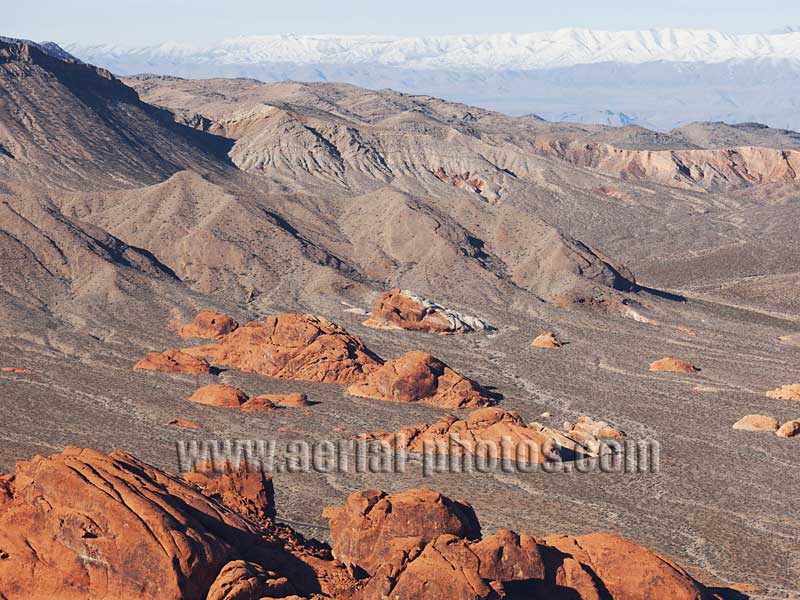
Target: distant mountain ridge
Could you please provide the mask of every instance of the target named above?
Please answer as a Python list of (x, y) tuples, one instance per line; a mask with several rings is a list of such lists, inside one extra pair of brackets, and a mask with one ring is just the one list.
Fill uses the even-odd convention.
[(139, 47), (68, 44), (67, 49), (88, 61), (102, 64), (106, 61), (126, 57), (131, 60), (219, 65), (249, 65), (269, 63), (360, 65), (369, 64), (417, 69), (471, 69), (532, 70), (611, 62), (638, 64), (658, 61), (720, 63), (733, 60), (774, 59), (800, 60), (800, 32), (732, 35), (713, 30), (655, 29), (639, 31), (598, 31), (586, 29), (562, 29), (557, 31), (521, 34), (454, 35), (417, 37), (391, 37), (364, 35), (302, 35), (286, 34), (232, 38), (207, 47), (173, 43)]

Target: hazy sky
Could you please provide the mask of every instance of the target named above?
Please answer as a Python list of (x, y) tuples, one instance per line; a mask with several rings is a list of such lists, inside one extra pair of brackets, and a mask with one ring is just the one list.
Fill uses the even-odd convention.
[(582, 27), (611, 30), (662, 27), (712, 28), (728, 32), (762, 32), (800, 24), (800, 2), (793, 0), (665, 0), (657, 2), (645, 0), (504, 0), (355, 0), (349, 1), (323, 0), (62, 0), (0, 0), (0, 35), (58, 42), (144, 44), (172, 41), (204, 43), (235, 36), (275, 33), (316, 33), (410, 35), (544, 31), (567, 27)]

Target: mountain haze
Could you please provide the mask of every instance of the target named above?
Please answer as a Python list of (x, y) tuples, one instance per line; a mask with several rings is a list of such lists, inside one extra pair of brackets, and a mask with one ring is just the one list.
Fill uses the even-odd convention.
[(267, 81), (340, 81), (374, 89), (389, 88), (416, 94), (425, 93), (514, 114), (534, 113), (552, 120), (570, 120), (589, 123), (620, 124), (616, 114), (625, 114), (624, 121), (665, 130), (694, 121), (761, 122), (777, 127), (800, 129), (796, 99), (800, 90), (800, 32), (790, 31), (768, 34), (726, 34), (711, 30), (670, 29), (614, 32), (579, 29), (565, 29), (543, 33), (404, 37), (312, 35), (278, 35), (235, 38), (205, 47), (172, 43), (142, 47), (66, 44), (66, 49), (82, 59), (107, 68), (120, 75), (150, 73), (198, 78), (221, 77), (247, 77)]

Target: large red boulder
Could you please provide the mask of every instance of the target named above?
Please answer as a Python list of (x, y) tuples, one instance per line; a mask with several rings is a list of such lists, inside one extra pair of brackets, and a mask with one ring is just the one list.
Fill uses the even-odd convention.
[(347, 385), (363, 379), (368, 372), (380, 365), (380, 359), (367, 349), (361, 339), (321, 317), (291, 313), (275, 316), (268, 316), (262, 321), (251, 322), (220, 338), (214, 343), (184, 350), (192, 355), (209, 358), (213, 363), (268, 376), (281, 378), (336, 383)]
[[(581, 597), (593, 597), (604, 598), (604, 590), (612, 599), (639, 600), (669, 599), (674, 600), (702, 600), (707, 597), (704, 588), (677, 565), (660, 555), (631, 541), (611, 533), (598, 532), (580, 536), (552, 536), (544, 538), (543, 543), (560, 551), (562, 562), (567, 556), (581, 565), (578, 571), (592, 575), (589, 580), (565, 574), (556, 578), (557, 585), (566, 587), (575, 586)], [(571, 568), (576, 571), (577, 564)]]
[(247, 395), (242, 391), (236, 387), (224, 384), (210, 384), (197, 389), (188, 399), (193, 402), (206, 405), (233, 408), (240, 408), (248, 399)]
[(442, 534), (450, 534), (471, 540), (480, 536), (480, 527), (474, 512), (468, 504), (451, 500), (434, 491), (422, 488), (391, 495), (379, 490), (368, 490), (355, 493), (349, 496), (344, 507), (327, 507), (323, 515), (330, 520), (330, 530), (336, 558), (352, 568), (357, 568), (370, 575), (374, 574), (378, 566), (390, 552), (395, 539), (411, 539), (422, 542), (427, 542)]
[(209, 363), (201, 357), (197, 357), (176, 349), (170, 349), (161, 353), (155, 352), (150, 352), (133, 367), (136, 370), (150, 370), (182, 374), (199, 375), (210, 374), (211, 371)]
[(193, 323), (181, 326), (177, 334), (182, 337), (190, 337), (211, 339), (215, 339), (223, 335), (230, 333), (239, 327), (238, 322), (226, 315), (213, 312), (204, 311), (197, 314)]
[(420, 402), (444, 408), (461, 408), (485, 406), (493, 404), (494, 400), (486, 390), (473, 381), (458, 374), (440, 360), (425, 352), (409, 352), (398, 359), (388, 361), (379, 368), (372, 370), (364, 380), (353, 384), (346, 390), (351, 395), (382, 400), (413, 403)]

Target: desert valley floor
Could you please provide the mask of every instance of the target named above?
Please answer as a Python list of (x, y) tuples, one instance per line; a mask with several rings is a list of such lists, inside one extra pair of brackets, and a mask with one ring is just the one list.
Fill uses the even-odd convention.
[[(420, 349), (503, 397), (497, 406), (554, 428), (583, 414), (608, 422), (634, 440), (652, 440), (660, 445), (660, 469), (652, 473), (522, 473), (424, 474), (414, 461), (404, 474), (275, 473), (277, 517), (308, 536), (329, 541), (323, 509), (366, 487), (395, 492), (423, 486), (471, 503), (487, 533), (505, 527), (538, 535), (612, 531), (668, 556), (707, 586), (734, 587), (751, 598), (797, 598), (800, 591), (799, 439), (732, 428), (746, 414), (772, 415), (781, 423), (800, 418), (800, 402), (767, 397), (766, 391), (800, 382), (800, 134), (749, 125), (695, 124), (667, 133), (516, 118), (431, 98), (331, 84), (263, 84), (249, 80), (187, 80), (147, 75), (118, 80), (106, 71), (53, 57), (35, 46), (1, 42), (0, 56), (0, 368), (28, 369), (33, 373), (0, 372), (0, 471), (11, 471), (16, 461), (59, 452), (69, 445), (127, 452), (166, 471), (177, 471), (176, 442), (194, 439), (338, 440), (441, 418), (441, 407), (354, 397), (338, 384), (269, 377), (222, 366), (218, 374), (194, 376), (132, 369), (147, 352), (201, 345), (176, 335), (175, 328), (205, 309), (227, 314), (243, 323), (282, 313), (309, 313), (334, 321), (386, 360)], [(449, 335), (363, 326), (376, 298), (391, 288), (407, 289), (491, 324), (494, 329)], [(250, 395), (304, 391), (312, 406), (250, 414), (186, 401), (199, 386), (214, 382), (234, 385)], [(647, 366), (664, 357), (678, 357), (699, 368), (695, 373), (653, 372)], [(552, 330), (567, 344), (554, 350), (531, 347), (531, 339)], [(175, 418), (203, 424), (197, 431), (166, 424)]]

